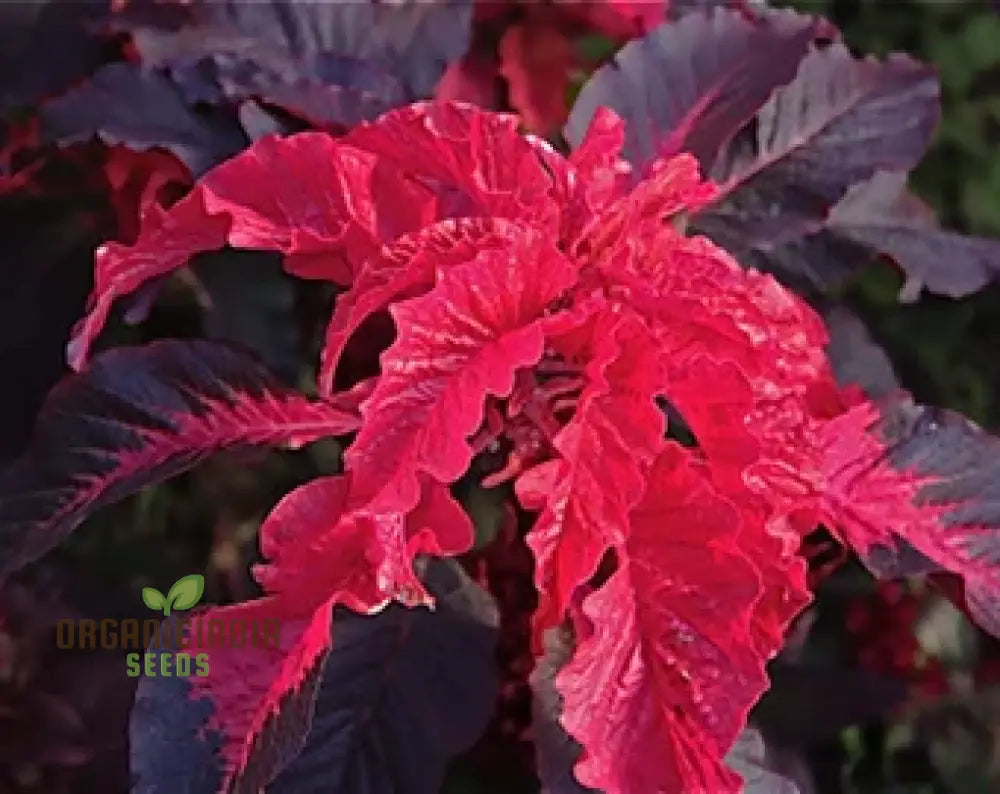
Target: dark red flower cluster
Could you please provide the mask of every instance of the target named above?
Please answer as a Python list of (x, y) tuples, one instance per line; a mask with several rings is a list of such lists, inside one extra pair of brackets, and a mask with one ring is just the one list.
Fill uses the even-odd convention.
[(499, 108), (498, 83), (503, 81), (509, 106), (516, 110), (529, 130), (545, 136), (556, 133), (566, 120), (568, 113), (567, 97), (575, 70), (591, 70), (596, 64), (589, 62), (580, 50), (579, 40), (584, 34), (602, 35), (616, 46), (648, 32), (663, 21), (668, 2), (633, 2), (629, 0), (566, 0), (551, 2), (479, 0), (476, 4), (475, 25), (472, 49), (464, 58), (451, 65), (437, 88), (439, 99), (469, 101), (486, 108)]
[(845, 626), (854, 639), (857, 649), (857, 660), (860, 666), (873, 672), (890, 675), (907, 683), (916, 697), (932, 697), (948, 693), (949, 687), (945, 670), (939, 660), (929, 656), (922, 650), (914, 632), (914, 625), (919, 616), (921, 605), (920, 597), (907, 589), (906, 584), (896, 581), (880, 583), (873, 595), (856, 598), (848, 607)]

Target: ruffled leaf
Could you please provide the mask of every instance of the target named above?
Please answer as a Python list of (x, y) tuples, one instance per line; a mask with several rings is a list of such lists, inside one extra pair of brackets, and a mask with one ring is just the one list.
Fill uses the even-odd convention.
[[(748, 528), (739, 538), (740, 549), (752, 558), (773, 561), (763, 574), (765, 583), (753, 629), (754, 648), (768, 657), (776, 652), (788, 623), (808, 601), (804, 567), (797, 553), (802, 533), (810, 530), (822, 488), (815, 415), (840, 404), (822, 349), (826, 339), (821, 321), (806, 305), (767, 276), (747, 271), (706, 238), (685, 238), (663, 223), (657, 212), (695, 207), (711, 191), (699, 182), (696, 164), (689, 155), (663, 162), (657, 169), (658, 181), (642, 183), (632, 195), (610, 206), (576, 247), (586, 250), (606, 281), (609, 293), (643, 315), (656, 337), (664, 368), (662, 392), (691, 430), (719, 488), (739, 506)], [(664, 197), (659, 210), (655, 197)]]
[(0, 476), (0, 545), (3, 549), (0, 579), (54, 547), (95, 510), (144, 487), (177, 474), (223, 448), (246, 445), (301, 443), (354, 430), (358, 424), (357, 415), (331, 404), (314, 403), (279, 386), (255, 360), (233, 348), (205, 341), (163, 341), (144, 347), (113, 350), (97, 358), (86, 372), (67, 378), (51, 392), (38, 417), (35, 434), (25, 454)]
[(625, 130), (624, 122), (614, 111), (602, 107), (597, 109), (580, 143), (568, 157), (564, 157), (545, 141), (534, 136), (527, 137), (552, 178), (552, 196), (561, 207), (560, 240), (570, 246), (583, 231), (594, 215), (627, 194), (632, 182), (632, 169), (630, 164), (620, 156), (624, 144)]
[(337, 297), (333, 314), (327, 329), (318, 380), (321, 394), (331, 393), (338, 362), (350, 338), (370, 316), (386, 309), (392, 302), (418, 295), (433, 287), (437, 273), (458, 264), (474, 259), (478, 252), (505, 246), (516, 232), (510, 225), (500, 219), (478, 218), (445, 219), (414, 234), (401, 237), (366, 262), (357, 278), (348, 290)]
[(732, 258), (706, 238), (687, 238), (663, 229), (654, 236), (627, 235), (644, 221), (625, 206), (614, 223), (621, 229), (619, 238), (608, 245), (602, 271), (648, 321), (662, 350), (666, 397), (678, 408), (705, 452), (714, 476), (729, 495), (751, 490), (775, 505), (798, 506), (805, 494), (820, 492), (822, 480), (807, 398), (834, 391), (823, 349), (827, 338), (822, 323), (809, 306), (767, 276), (744, 269)]
[(393, 305), (391, 311), (399, 336), (381, 358), (381, 376), (373, 394), (362, 408), (364, 419), (360, 432), (345, 456), (346, 467), (354, 474), (352, 490), (371, 513), (405, 513), (415, 506), (419, 497), (418, 481), (421, 473), (444, 484), (454, 482), (466, 472), (473, 454), (467, 439), (480, 425), (487, 395), (505, 396), (511, 392), (516, 369), (537, 363), (543, 352), (544, 335), (541, 321), (551, 303), (574, 283), (577, 268), (555, 248), (526, 232), (503, 250), (483, 251), (471, 262), (451, 268), (441, 274), (436, 287), (424, 296)]
[(739, 513), (718, 495), (682, 448), (670, 444), (652, 469), (645, 499), (633, 513), (630, 533), (618, 551), (618, 568), (605, 585), (584, 600), (583, 613), (592, 628), (555, 681), (565, 700), (564, 726), (585, 748), (574, 772), (580, 782), (612, 794), (670, 791), (740, 792), (740, 779), (721, 762), (745, 724), (747, 712), (765, 687), (763, 660), (750, 648), (749, 624), (759, 585), (757, 570), (734, 548)]
[[(877, 404), (863, 402), (828, 423), (823, 430), (827, 479), (826, 510), (830, 524), (877, 574), (890, 575), (912, 569), (906, 557), (928, 560), (964, 579), (967, 607), (978, 625), (1000, 637), (1000, 509), (1000, 493), (997, 489), (1000, 441), (957, 413), (918, 405), (903, 394)], [(926, 564), (918, 564), (917, 570), (927, 570)]]
[(676, 22), (662, 26), (622, 49), (610, 64), (599, 69), (581, 91), (564, 132), (572, 145), (580, 145), (587, 124), (600, 106), (612, 107), (627, 123), (625, 157), (640, 168), (657, 158), (687, 152), (694, 154), (706, 170), (711, 167), (717, 152), (756, 112), (778, 87), (791, 81), (816, 31), (813, 19), (789, 12), (771, 13), (755, 21), (736, 11), (718, 8), (710, 13), (690, 13)]
[(624, 274), (618, 272), (624, 267), (633, 267), (632, 274), (644, 279), (659, 272), (671, 272), (670, 260), (659, 258), (643, 261), (636, 252), (663, 239), (672, 240), (678, 236), (674, 228), (665, 228), (665, 222), (682, 223), (686, 216), (708, 205), (718, 195), (715, 185), (702, 180), (696, 160), (690, 155), (685, 154), (668, 159), (656, 161), (645, 178), (631, 192), (605, 204), (603, 211), (594, 215), (574, 244), (574, 250), (580, 256), (608, 272), (610, 277), (618, 279)]
[(655, 457), (665, 430), (663, 416), (653, 400), (662, 381), (656, 344), (634, 315), (623, 319), (607, 313), (596, 321), (586, 348), (574, 355), (586, 362), (585, 384), (573, 418), (552, 441), (561, 458), (543, 463), (522, 475), (517, 482), (518, 494), (524, 507), (543, 510), (526, 539), (535, 557), (535, 581), (540, 601), (534, 617), (536, 643), (541, 644), (543, 632), (562, 622), (576, 589), (593, 577), (606, 551), (623, 543), (628, 531), (629, 512), (643, 496), (645, 485), (642, 467)]
[(418, 554), (458, 555), (472, 546), (473, 534), (471, 521), (444, 486), (423, 483), (418, 505), (406, 516), (391, 514), (369, 515), (357, 513), (351, 500), (351, 476), (318, 478), (289, 493), (274, 509), (261, 528), (261, 550), (268, 562), (255, 566), (254, 576), (266, 591), (302, 608), (321, 603), (335, 593), (338, 601), (360, 612), (376, 611), (394, 598), (409, 605), (432, 603), (413, 571), (413, 561)]
[(908, 169), (916, 164), (927, 148), (939, 116), (939, 89), (933, 70), (902, 55), (892, 55), (882, 63), (873, 58), (856, 60), (842, 43), (836, 42), (823, 49), (814, 49), (802, 62), (795, 80), (775, 93), (751, 126), (733, 140), (717, 160), (710, 176), (720, 184), (723, 201), (698, 215), (696, 226), (739, 257), (747, 248), (766, 251), (820, 229), (830, 210), (854, 184), (868, 179), (881, 169)]
[(554, 228), (558, 223), (558, 208), (550, 196), (551, 180), (529, 144), (518, 132), (516, 116), (488, 113), (468, 105), (444, 102), (421, 102), (388, 113), (375, 123), (361, 125), (342, 139), (345, 143), (376, 154), (382, 162), (433, 190), (440, 202), (439, 217), (486, 216), (517, 220), (542, 228)]
[[(286, 138), (266, 138), (206, 174), (187, 195), (168, 210), (150, 206), (134, 244), (108, 243), (97, 250), (94, 288), (87, 315), (75, 330), (69, 353), (71, 365), (78, 369), (85, 362), (89, 347), (104, 324), (114, 299), (131, 293), (151, 279), (183, 267), (193, 255), (225, 246), (283, 252), (287, 269), (348, 284), (359, 263), (380, 248), (382, 232), (393, 236), (421, 225), (426, 218), (409, 216), (410, 209), (402, 212), (376, 208), (376, 168), (373, 156), (341, 144), (323, 133), (304, 133)], [(378, 182), (391, 197), (398, 197), (390, 183)]]

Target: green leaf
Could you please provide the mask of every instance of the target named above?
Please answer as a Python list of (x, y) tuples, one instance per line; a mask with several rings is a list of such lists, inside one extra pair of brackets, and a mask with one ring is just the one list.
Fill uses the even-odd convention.
[(187, 610), (196, 605), (204, 592), (204, 577), (199, 574), (191, 574), (180, 579), (172, 585), (167, 596), (169, 607), (175, 610)]
[(166, 603), (166, 600), (162, 593), (156, 589), (151, 587), (144, 587), (141, 592), (142, 599), (145, 605), (152, 610), (161, 611)]

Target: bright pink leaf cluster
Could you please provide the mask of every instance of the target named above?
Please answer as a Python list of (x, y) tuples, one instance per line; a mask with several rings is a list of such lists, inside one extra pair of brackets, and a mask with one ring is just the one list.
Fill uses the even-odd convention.
[[(657, 791), (736, 793), (740, 779), (721, 762), (766, 683), (764, 664), (778, 651), (786, 625), (809, 599), (797, 547), (820, 516), (825, 485), (819, 431), (841, 406), (824, 358), (825, 329), (810, 308), (767, 276), (744, 269), (707, 239), (683, 235), (684, 218), (716, 195), (689, 155), (658, 162), (634, 188), (621, 152), (623, 125), (611, 112), (599, 111), (582, 146), (568, 159), (517, 131), (515, 119), (452, 103), (424, 103), (402, 108), (337, 139), (317, 133), (266, 139), (209, 173), (173, 208), (147, 213), (136, 243), (101, 248), (92, 310), (76, 332), (72, 356), (79, 367), (115, 299), (184, 264), (195, 254), (226, 245), (282, 251), (290, 272), (343, 285), (330, 325), (319, 378), (321, 395), (329, 397), (342, 351), (368, 317), (388, 310), (397, 331), (361, 406), (362, 426), (345, 456), (345, 474), (310, 482), (285, 498), (262, 529), (262, 550), (269, 561), (255, 572), (270, 597), (238, 609), (287, 616), (298, 634), (282, 638), (287, 659), (266, 661), (271, 677), (241, 676), (240, 707), (217, 710), (230, 777), (241, 775), (283, 694), (300, 686), (326, 638), (325, 617), (335, 602), (372, 612), (394, 599), (411, 605), (431, 602), (411, 566), (417, 554), (459, 555), (472, 545), (471, 524), (448, 490), (483, 449), (508, 451), (508, 463), (489, 480), (513, 479), (522, 507), (540, 514), (527, 540), (535, 556), (540, 605), (534, 621), (536, 636), (569, 621), (576, 631), (576, 652), (556, 681), (565, 702), (564, 726), (585, 748), (575, 772), (580, 782), (612, 794), (646, 794)], [(698, 445), (687, 448), (668, 438), (667, 404), (683, 416)], [(223, 704), (235, 700), (212, 664), (212, 676), (198, 685)]]

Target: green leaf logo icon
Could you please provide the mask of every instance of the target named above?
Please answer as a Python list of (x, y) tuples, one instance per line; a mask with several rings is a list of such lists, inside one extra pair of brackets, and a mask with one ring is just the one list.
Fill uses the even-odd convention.
[(165, 617), (169, 616), (172, 610), (189, 610), (199, 602), (204, 590), (204, 577), (199, 574), (191, 574), (176, 581), (165, 596), (154, 588), (147, 587), (142, 589), (142, 598), (145, 605), (151, 609), (158, 611), (162, 611)]
[(142, 599), (146, 606), (153, 610), (159, 611), (164, 609), (167, 601), (161, 592), (154, 588), (146, 587), (142, 591)]

